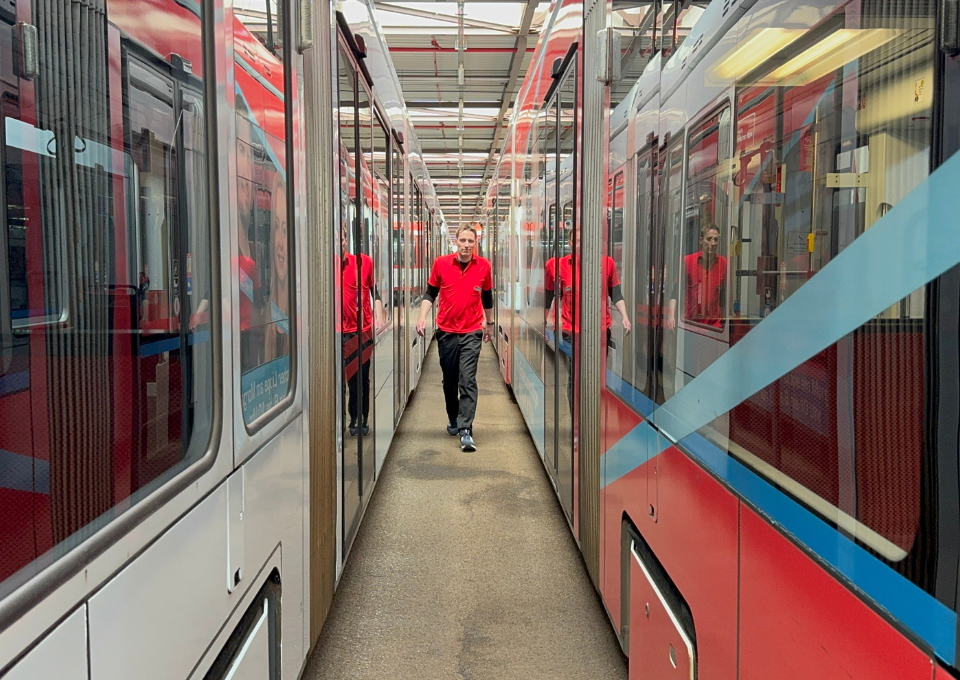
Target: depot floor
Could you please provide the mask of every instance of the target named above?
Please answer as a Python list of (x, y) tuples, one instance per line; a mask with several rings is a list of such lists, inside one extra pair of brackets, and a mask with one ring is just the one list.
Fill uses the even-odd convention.
[(495, 351), (485, 344), (478, 371), (480, 398), (474, 431), (479, 451), (468, 454), (460, 452), (458, 439), (447, 435), (435, 345), (428, 356), (419, 387), (404, 415), (334, 599), (332, 609), (303, 675), (304, 680), (341, 679), (459, 678), (481, 680), (489, 678), (626, 679), (627, 666), (520, 414), (500, 378)]

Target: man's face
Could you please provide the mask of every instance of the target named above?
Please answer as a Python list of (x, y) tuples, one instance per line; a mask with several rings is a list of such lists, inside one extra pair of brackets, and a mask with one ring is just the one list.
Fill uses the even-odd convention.
[(568, 246), (567, 247), (567, 252), (572, 254), (576, 248), (578, 234), (576, 229), (571, 226), (569, 222), (566, 222), (566, 237)]
[(458, 255), (463, 260), (471, 259), (476, 243), (476, 235), (471, 231), (464, 230), (460, 232), (457, 238)]
[(706, 255), (714, 255), (718, 249), (720, 235), (718, 230), (714, 229), (709, 229), (704, 236), (700, 236), (700, 242), (701, 252)]

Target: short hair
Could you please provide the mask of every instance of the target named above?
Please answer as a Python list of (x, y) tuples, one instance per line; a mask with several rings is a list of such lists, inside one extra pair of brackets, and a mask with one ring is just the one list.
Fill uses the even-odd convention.
[(477, 232), (476, 228), (470, 225), (462, 225), (456, 233), (457, 240), (459, 238), (460, 234), (466, 231), (470, 231), (474, 234), (475, 240), (477, 237)]
[(699, 237), (704, 238), (709, 231), (718, 231), (718, 236), (722, 235), (720, 228), (715, 224), (711, 223), (707, 223), (701, 227)]

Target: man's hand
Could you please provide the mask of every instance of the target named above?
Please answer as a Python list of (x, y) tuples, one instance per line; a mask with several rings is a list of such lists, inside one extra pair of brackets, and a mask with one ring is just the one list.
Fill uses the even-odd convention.
[(485, 324), (483, 331), (483, 342), (486, 343), (490, 342), (492, 340), (493, 332), (493, 324)]
[(663, 324), (665, 329), (671, 331), (675, 330), (676, 326), (676, 321), (675, 316), (669, 312), (663, 316)]
[(622, 317), (622, 324), (624, 331), (624, 336), (630, 333), (632, 329), (631, 321), (626, 317)]
[(426, 321), (425, 319), (419, 319), (416, 327), (416, 331), (419, 336), (425, 337)]

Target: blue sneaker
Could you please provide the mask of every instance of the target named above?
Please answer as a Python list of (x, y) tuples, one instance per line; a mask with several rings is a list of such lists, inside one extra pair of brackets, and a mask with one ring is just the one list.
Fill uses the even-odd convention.
[(464, 452), (473, 452), (477, 450), (476, 444), (469, 429), (461, 429), (460, 434), (461, 450)]
[(459, 430), (455, 422), (450, 422), (446, 427), (446, 431), (448, 435), (452, 436), (456, 436), (459, 434)]

